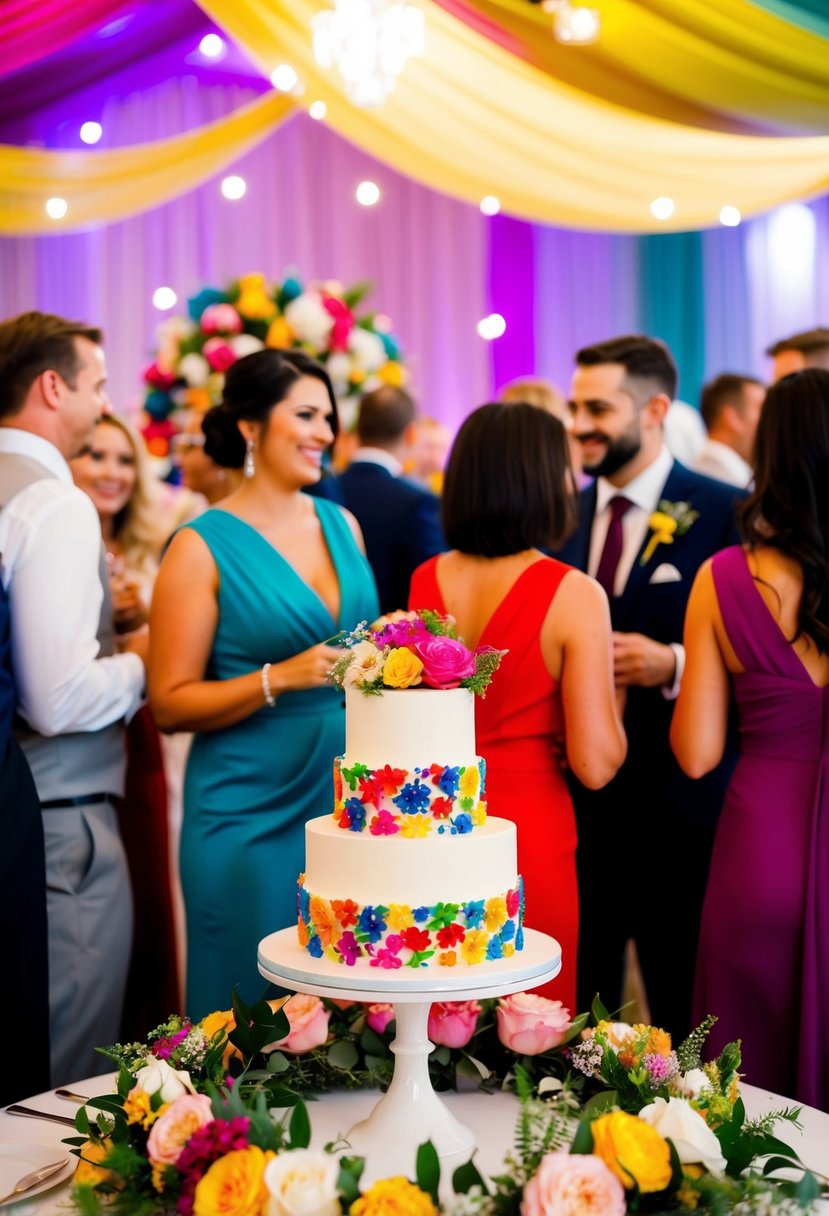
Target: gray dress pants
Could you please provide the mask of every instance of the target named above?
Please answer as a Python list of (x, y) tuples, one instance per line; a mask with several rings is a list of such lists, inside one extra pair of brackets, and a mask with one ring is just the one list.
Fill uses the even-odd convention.
[(110, 802), (88, 806), (48, 809), (43, 812), (46, 857), (52, 1086), (60, 1086), (111, 1070), (112, 1064), (93, 1049), (117, 1043), (132, 939), (132, 898), (126, 859), (117, 824), (116, 810)]

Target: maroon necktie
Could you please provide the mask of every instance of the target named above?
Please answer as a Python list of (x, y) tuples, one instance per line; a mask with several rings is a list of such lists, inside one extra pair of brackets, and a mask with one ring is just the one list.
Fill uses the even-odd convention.
[(622, 495), (616, 495), (609, 503), (610, 519), (606, 536), (595, 578), (605, 590), (609, 598), (613, 599), (615, 577), (623, 546), (623, 516), (634, 503)]

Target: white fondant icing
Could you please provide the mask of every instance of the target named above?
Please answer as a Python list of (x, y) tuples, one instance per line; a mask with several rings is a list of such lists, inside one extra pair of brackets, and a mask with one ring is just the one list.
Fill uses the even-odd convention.
[(307, 822), (305, 885), (309, 892), (324, 899), (351, 899), (362, 906), (393, 903), (412, 906), (493, 898), (517, 887), (517, 828), (511, 821), (492, 818), (469, 834), (408, 839), (400, 835), (378, 836), (341, 830), (330, 815)]
[(425, 764), (462, 765), (477, 765), (474, 717), (474, 695), (469, 689), (437, 690), (419, 688), (411, 690), (387, 690), (380, 694), (366, 694), (357, 689), (346, 689), (346, 745), (343, 763), (346, 768), (360, 761), (372, 769), (390, 765), (408, 770)]

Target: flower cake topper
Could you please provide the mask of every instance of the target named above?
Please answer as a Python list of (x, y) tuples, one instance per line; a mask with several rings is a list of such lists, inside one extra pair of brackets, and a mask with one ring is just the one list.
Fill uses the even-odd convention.
[[(337, 397), (342, 401), (384, 384), (402, 386), (409, 380), (399, 340), (391, 333), (387, 319), (375, 313), (358, 313), (358, 308), (372, 287), (366, 282), (347, 288), (335, 281), (304, 283), (293, 273), (278, 284), (269, 284), (261, 273), (246, 274), (223, 290), (207, 286), (188, 300), (189, 318), (174, 317), (159, 325), (156, 357), (143, 373), (146, 390), (143, 406), (146, 420), (141, 430), (153, 457), (168, 458), (170, 438), (177, 432), (176, 410), (194, 409), (203, 412), (220, 400), (226, 370), (238, 359), (265, 347), (301, 350), (325, 364)], [(352, 420), (344, 416), (343, 425), (348, 427)]]
[(640, 560), (641, 565), (647, 564), (660, 544), (672, 544), (676, 536), (682, 536), (693, 524), (699, 516), (699, 512), (693, 510), (690, 503), (686, 501), (673, 503), (666, 500), (660, 500), (657, 510), (650, 515), (648, 522), (651, 533)]
[(424, 687), (439, 690), (448, 690), (461, 687), (483, 696), (506, 651), (486, 646), (471, 650), (457, 637), (453, 619), (433, 610), (424, 609), (411, 612), (397, 612), (381, 618), (369, 627), (363, 622), (349, 633), (339, 635), (334, 641), (347, 649), (332, 670), (331, 679), (340, 688), (358, 688), (367, 694), (381, 693), (388, 689)]

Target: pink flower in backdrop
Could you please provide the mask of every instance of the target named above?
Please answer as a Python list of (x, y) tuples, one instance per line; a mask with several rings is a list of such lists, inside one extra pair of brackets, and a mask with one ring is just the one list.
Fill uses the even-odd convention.
[(593, 1155), (573, 1154), (561, 1150), (544, 1156), (535, 1175), (525, 1186), (521, 1206), (521, 1216), (623, 1216), (627, 1210), (624, 1189), (619, 1179), (612, 1173), (601, 1159)]
[(211, 369), (215, 372), (223, 373), (237, 360), (237, 356), (230, 346), (221, 337), (212, 337), (206, 342), (202, 350), (202, 354), (207, 361)]
[(569, 1012), (560, 1001), (555, 1001), (530, 993), (520, 993), (501, 998), (496, 1009), (497, 1030), (500, 1041), (510, 1050), (520, 1055), (537, 1055), (558, 1045), (564, 1040), (571, 1024)]
[(463, 643), (455, 639), (429, 635), (429, 637), (416, 641), (412, 648), (423, 663), (422, 679), (424, 684), (436, 689), (446, 690), (458, 687), (462, 680), (475, 676), (475, 655)]
[(389, 1003), (371, 1003), (366, 1008), (366, 1022), (368, 1026), (378, 1034), (382, 1034), (386, 1029), (389, 1024), (395, 1017), (395, 1010), (393, 1005)]
[(278, 1049), (289, 1054), (301, 1054), (323, 1045), (327, 1041), (330, 1015), (319, 998), (315, 996), (297, 993), (286, 1000), (282, 1008), (288, 1019), (290, 1026), (289, 1034), (283, 1039), (269, 1045), (264, 1050), (268, 1051)]
[(160, 368), (157, 362), (153, 362), (144, 370), (143, 377), (146, 383), (157, 389), (166, 392), (175, 384), (177, 378), (175, 374), (170, 372), (164, 371)]
[(329, 340), (329, 347), (332, 352), (345, 351), (347, 347), (347, 339), (354, 326), (354, 316), (346, 304), (340, 299), (334, 296), (323, 294), (322, 303), (324, 308), (334, 320)]
[(435, 1002), (431, 1005), (428, 1020), (428, 1037), (434, 1044), (455, 1048), (465, 1047), (470, 1041), (475, 1031), (481, 1007), (476, 1000), (456, 1002)]
[(237, 310), (230, 303), (215, 303), (205, 308), (199, 320), (199, 325), (202, 331), (207, 334), (224, 333), (237, 334), (243, 329), (243, 322)]

